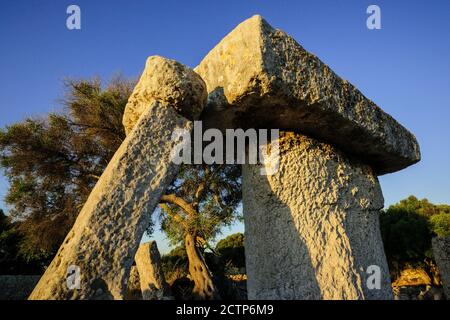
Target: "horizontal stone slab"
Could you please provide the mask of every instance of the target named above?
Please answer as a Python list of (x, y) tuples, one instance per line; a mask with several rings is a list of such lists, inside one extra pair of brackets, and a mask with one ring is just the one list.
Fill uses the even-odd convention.
[(208, 104), (202, 116), (205, 126), (222, 129), (231, 128), (275, 128), (299, 132), (331, 144), (369, 164), (374, 168), (378, 175), (400, 170), (420, 160), (420, 152), (418, 143), (412, 134), (347, 81), (340, 78), (330, 68), (314, 55), (308, 52), (291, 37), (282, 31), (274, 29), (261, 16), (255, 16), (240, 24), (219, 43), (203, 60), (195, 70), (206, 82), (209, 95)]

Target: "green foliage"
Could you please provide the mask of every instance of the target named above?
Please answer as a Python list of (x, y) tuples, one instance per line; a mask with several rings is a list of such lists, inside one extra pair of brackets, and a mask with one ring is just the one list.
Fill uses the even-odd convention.
[(114, 153), (125, 137), (122, 121), (122, 117), (127, 100), (134, 86), (134, 82), (118, 78), (113, 80), (104, 88), (98, 80), (65, 81), (66, 93), (64, 101), (65, 113), (50, 113), (46, 119), (28, 119), (0, 130), (0, 164), (11, 185), (5, 200), (11, 207), (10, 216), (15, 222), (15, 228), (21, 235), (19, 250), (22, 256), (28, 259), (51, 256), (55, 253), (69, 230), (92, 189)]
[(399, 265), (410, 264), (414, 265), (423, 263), (426, 258), (432, 258), (431, 239), (435, 236), (444, 236), (450, 234), (450, 206), (446, 205), (435, 205), (431, 203), (426, 199), (418, 200), (415, 196), (411, 196), (391, 206), (380, 214), (380, 227), (387, 257), (390, 264), (395, 264)]
[(237, 233), (229, 236), (219, 241), (216, 246), (215, 251), (220, 255), (221, 259), (225, 264), (226, 266), (240, 269), (241, 268), (245, 267), (245, 258), (244, 239), (244, 235), (241, 233)]
[(5, 215), (1, 209), (0, 212), (0, 274), (42, 274), (44, 264), (48, 262), (44, 256), (24, 256), (19, 253), (19, 244), (22, 239), (22, 237), (15, 227), (15, 224), (10, 221), (10, 218)]
[(180, 245), (175, 248), (165, 255), (161, 256), (161, 262), (165, 276), (168, 282), (172, 282), (176, 279), (186, 276), (188, 272), (188, 259), (186, 251), (184, 245)]
[(216, 251), (219, 252), (229, 248), (239, 248), (244, 247), (244, 235), (241, 233), (237, 233), (230, 235), (223, 239), (219, 241), (216, 245)]
[(380, 215), (380, 224), (385, 250), (388, 260), (406, 262), (422, 261), (429, 253), (432, 235), (427, 219), (417, 213), (391, 207)]
[(446, 237), (450, 236), (450, 213), (440, 213), (434, 215), (430, 217), (430, 223), (435, 234), (440, 237)]
[[(5, 200), (11, 207), (9, 214), (14, 224), (14, 232), (4, 238), (11, 239), (13, 233), (19, 236), (16, 240), (19, 254), (25, 260), (47, 259), (53, 256), (73, 224), (79, 212), (109, 161), (125, 137), (122, 118), (127, 101), (134, 87), (134, 82), (117, 78), (104, 87), (99, 80), (65, 81), (66, 91), (63, 103), (66, 110), (62, 113), (53, 113), (42, 119), (28, 119), (0, 130), (0, 166), (11, 184)], [(208, 241), (220, 234), (220, 228), (231, 224), (238, 216), (236, 208), (240, 200), (240, 166), (182, 166), (179, 176), (169, 189), (170, 192), (186, 201), (195, 208), (196, 214), (187, 216), (179, 206), (167, 203), (166, 210), (160, 210), (162, 228), (174, 243), (181, 243), (186, 232), (192, 232), (196, 240)], [(184, 223), (180, 224), (170, 212), (183, 219)], [(149, 233), (154, 229), (152, 224), (148, 229)]]
[[(235, 220), (240, 218), (237, 208), (241, 200), (241, 170), (239, 165), (182, 165), (176, 180), (172, 184), (166, 192), (168, 194), (173, 194), (190, 204), (196, 211), (196, 215), (190, 215), (178, 206), (168, 203), (164, 210), (159, 210), (162, 229), (166, 234), (173, 245), (176, 245), (182, 242), (187, 231), (188, 231), (207, 242), (214, 239), (220, 232), (222, 227), (231, 225)], [(179, 223), (181, 219), (184, 223)]]
[[(226, 273), (228, 269), (239, 269), (245, 267), (244, 235), (240, 233), (235, 233), (219, 241), (216, 246), (215, 253), (209, 252), (203, 252), (207, 264), (214, 275), (222, 276)], [(188, 260), (186, 250), (184, 245), (179, 245), (161, 258), (164, 271), (168, 279), (173, 279), (175, 275), (179, 277), (187, 275), (188, 271)]]
[(431, 203), (426, 199), (420, 200), (413, 196), (410, 196), (406, 199), (401, 200), (398, 204), (393, 205), (388, 209), (400, 209), (409, 212), (413, 212), (428, 218), (434, 215), (442, 213), (450, 213), (450, 205), (436, 205)]

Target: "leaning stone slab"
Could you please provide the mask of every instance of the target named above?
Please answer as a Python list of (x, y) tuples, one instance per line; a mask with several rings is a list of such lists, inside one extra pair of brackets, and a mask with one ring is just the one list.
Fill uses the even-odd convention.
[[(393, 299), (389, 273), (379, 228), (379, 212), (384, 202), (378, 179), (371, 167), (347, 156), (333, 146), (296, 133), (281, 133), (279, 141), (280, 154), (279, 169), (274, 175), (260, 175), (261, 165), (243, 165), (243, 197), (248, 299), (335, 299), (339, 300), (362, 299)], [(371, 278), (375, 271), (379, 275)], [(268, 169), (273, 164), (267, 162)]]
[[(171, 152), (177, 141), (172, 140), (172, 132), (177, 129), (191, 130), (193, 125), (191, 120), (198, 118), (206, 99), (206, 88), (200, 77), (191, 70), (174, 61), (158, 57), (150, 57), (147, 61), (145, 70), (127, 104), (134, 110), (139, 110), (140, 115), (128, 121), (128, 135), (111, 160), (82, 209), (72, 229), (67, 236), (54, 259), (31, 294), (29, 299), (122, 299), (126, 296), (127, 283), (136, 251), (143, 234), (151, 219), (151, 214), (158, 203), (160, 198), (177, 173), (178, 168), (171, 160)], [(71, 265), (79, 269), (79, 287), (72, 287), (78, 282), (70, 281), (70, 289), (67, 283), (67, 271)], [(155, 81), (160, 78), (163, 73), (166, 81)], [(71, 275), (72, 280), (77, 273)]]
[(437, 264), (441, 278), (445, 295), (447, 299), (450, 299), (450, 237), (434, 237), (432, 241), (433, 254)]
[(140, 284), (143, 300), (159, 300), (170, 297), (170, 289), (166, 281), (162, 267), (160, 254), (155, 240), (140, 245), (136, 253), (135, 258), (136, 266), (139, 273)]
[(254, 16), (240, 24), (213, 48), (195, 70), (206, 82), (209, 95), (203, 118), (206, 126), (216, 128), (271, 128), (297, 131), (339, 147), (347, 153), (355, 155), (366, 163), (371, 165), (378, 175), (396, 171), (420, 161), (419, 147), (414, 136), (346, 80), (339, 77), (325, 64), (319, 58), (308, 52), (292, 38), (282, 31), (273, 28), (259, 16)]

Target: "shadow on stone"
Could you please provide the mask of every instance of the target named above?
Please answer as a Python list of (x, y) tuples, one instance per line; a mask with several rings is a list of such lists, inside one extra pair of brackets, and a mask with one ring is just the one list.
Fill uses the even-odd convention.
[[(246, 260), (248, 278), (247, 287), (249, 299), (292, 299), (296, 297), (314, 300), (322, 298), (319, 286), (315, 278), (314, 268), (306, 244), (301, 237), (296, 227), (291, 210), (283, 201), (276, 197), (270, 196), (271, 186), (267, 178), (258, 178), (258, 183), (265, 183), (257, 188), (267, 193), (263, 198), (261, 194), (255, 194), (253, 179), (244, 179), (244, 197), (261, 197), (259, 202), (243, 202), (250, 205), (244, 208)], [(249, 170), (248, 166), (244, 166), (243, 170)], [(259, 175), (259, 168), (254, 172)], [(277, 256), (277, 262), (272, 258)]]
[(113, 300), (114, 298), (113, 296), (108, 289), (107, 283), (102, 279), (98, 278), (93, 281), (91, 285), (91, 289), (95, 292), (93, 296), (93, 300)]
[[(272, 176), (261, 176), (261, 165), (243, 165), (243, 201), (246, 230), (246, 251), (249, 299), (392, 299), (390, 279), (379, 228), (378, 214), (383, 205), (383, 199), (377, 177), (370, 167), (350, 158), (334, 147), (303, 135), (283, 132), (280, 137), (280, 153), (279, 170)], [(368, 278), (373, 275), (372, 282), (368, 285)]]

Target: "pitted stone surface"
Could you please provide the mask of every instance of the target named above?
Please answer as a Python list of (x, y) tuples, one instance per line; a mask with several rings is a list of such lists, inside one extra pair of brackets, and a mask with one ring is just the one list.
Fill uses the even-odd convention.
[(131, 267), (130, 271), (130, 275), (127, 284), (127, 293), (125, 297), (125, 300), (142, 300), (142, 294), (140, 284), (139, 274), (136, 266), (135, 265)]
[[(290, 133), (282, 133), (280, 140), (280, 156), (279, 171), (271, 176), (260, 175), (260, 165), (243, 165), (243, 205), (245, 225), (246, 268), (248, 277), (247, 287), (249, 299), (392, 299), (389, 274), (379, 229), (379, 211), (383, 206), (383, 198), (377, 177), (370, 167), (348, 157), (332, 146), (298, 134)], [(367, 278), (371, 273), (365, 273), (370, 265), (378, 265), (381, 270), (381, 290), (369, 290), (366, 284)]]
[(432, 241), (433, 254), (437, 264), (441, 278), (445, 295), (448, 300), (450, 300), (450, 237), (434, 237)]
[(167, 106), (176, 109), (178, 113), (190, 120), (194, 120), (198, 119), (205, 103), (207, 98), (206, 87), (204, 82), (198, 74), (176, 61), (156, 56), (147, 58), (146, 67), (129, 99), (124, 112), (123, 123), (127, 134), (129, 133), (143, 112), (148, 106), (150, 102), (155, 100), (167, 102)]
[(206, 82), (209, 94), (207, 106), (202, 117), (206, 127), (222, 128), (248, 127), (281, 129), (302, 133), (339, 147), (347, 153), (356, 155), (374, 168), (377, 174), (382, 174), (396, 171), (420, 161), (420, 151), (415, 137), (390, 116), (384, 112), (350, 83), (342, 79), (317, 57), (307, 51), (292, 38), (282, 31), (274, 29), (259, 16), (254, 16), (240, 24), (222, 40), (203, 60), (195, 69)]
[[(143, 110), (139, 120), (116, 152), (88, 198), (75, 223), (57, 254), (30, 296), (29, 299), (122, 299), (126, 296), (127, 284), (135, 254), (142, 236), (150, 221), (152, 212), (159, 202), (161, 196), (174, 178), (180, 168), (171, 161), (171, 153), (177, 141), (172, 140), (172, 133), (177, 129), (192, 130), (193, 122), (178, 114), (185, 106), (183, 97), (178, 95), (176, 99), (167, 99), (162, 95), (152, 99), (144, 99), (134, 105), (136, 109)], [(75, 290), (68, 288), (66, 283), (68, 266), (77, 265), (80, 269), (80, 288)], [(158, 57), (154, 59), (165, 65), (173, 66), (171, 76), (188, 81), (186, 68)], [(156, 92), (172, 94), (173, 88), (167, 88), (172, 82), (168, 81), (163, 83), (148, 82), (156, 87), (151, 88), (136, 86), (135, 91), (145, 90)], [(194, 102), (199, 107), (187, 106), (196, 110), (202, 108), (204, 101), (200, 100)], [(198, 77), (192, 77), (191, 81), (200, 86)], [(180, 82), (174, 78), (174, 87)], [(140, 95), (135, 92), (134, 96)]]

